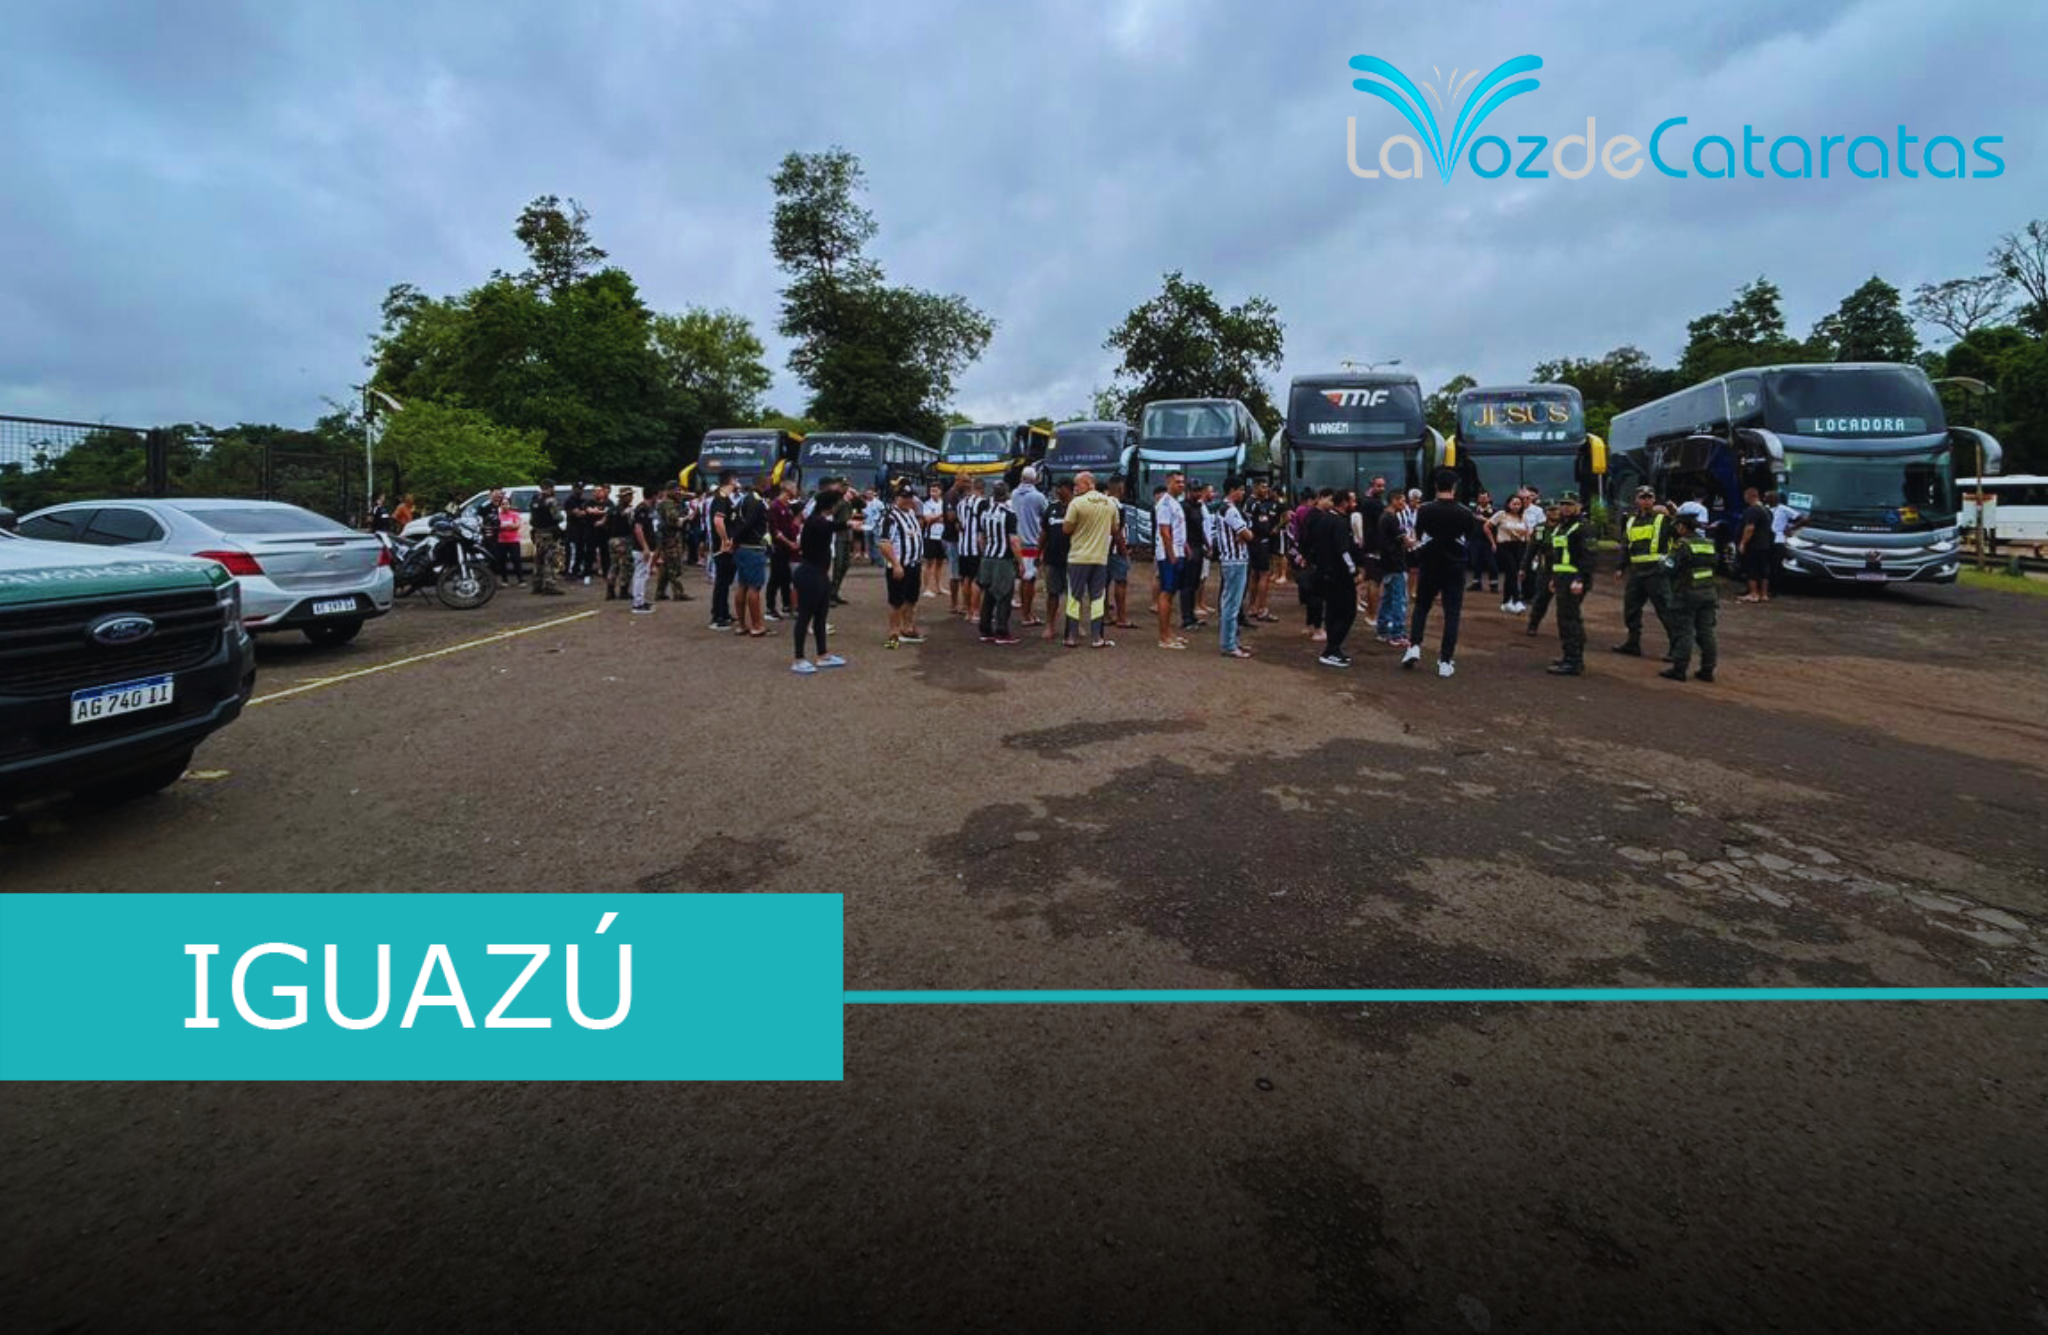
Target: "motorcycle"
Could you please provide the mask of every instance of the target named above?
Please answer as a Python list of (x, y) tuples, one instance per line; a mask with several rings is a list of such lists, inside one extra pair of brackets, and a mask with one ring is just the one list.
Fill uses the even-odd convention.
[(397, 539), (392, 541), (395, 596), (432, 592), (445, 606), (455, 610), (476, 610), (491, 601), (500, 586), (492, 558), (482, 544), (477, 528), (445, 514), (432, 517), (427, 535), (414, 540)]

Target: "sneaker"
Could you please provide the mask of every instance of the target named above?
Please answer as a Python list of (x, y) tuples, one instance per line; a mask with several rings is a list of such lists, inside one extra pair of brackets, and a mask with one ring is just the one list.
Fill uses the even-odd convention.
[(1505, 601), (1500, 604), (1500, 610), (1504, 613), (1510, 613), (1514, 611), (1514, 607), (1513, 602)]
[(792, 665), (791, 672), (801, 675), (812, 675), (818, 671), (818, 666), (807, 659), (799, 660)]
[(641, 604), (631, 607), (631, 613), (635, 615), (651, 614), (655, 610), (651, 604)]
[(1013, 635), (996, 636), (991, 642), (1000, 646), (1012, 646), (1022, 643), (1020, 639)]
[(1455, 675), (1455, 664), (1450, 661), (1440, 660), (1438, 664), (1438, 677), (1443, 678), (1449, 678)]
[(1401, 666), (1405, 669), (1411, 669), (1419, 663), (1421, 658), (1421, 647), (1410, 644), (1407, 648), (1401, 661)]
[(921, 644), (925, 642), (925, 637), (920, 633), (905, 633), (896, 637), (902, 644)]
[(1569, 676), (1578, 676), (1583, 674), (1583, 668), (1579, 663), (1561, 661), (1548, 666), (1547, 671), (1550, 675)]
[(583, 586), (588, 587), (592, 584), (592, 578), (586, 574), (582, 579)]
[(1639, 657), (1643, 657), (1640, 645), (1632, 641), (1610, 647), (1612, 652), (1618, 655)]
[(817, 666), (821, 668), (835, 668), (847, 665), (847, 660), (836, 654), (829, 654), (819, 660)]
[(713, 620), (707, 624), (707, 629), (715, 632), (720, 631), (730, 631), (733, 627), (734, 623), (730, 620), (722, 621)]
[(1327, 667), (1338, 668), (1347, 668), (1352, 665), (1349, 658), (1341, 655), (1323, 654), (1316, 660), (1321, 664)]
[(767, 621), (778, 622), (783, 621), (783, 617), (773, 610), (764, 611), (764, 616)]
[(895, 636), (891, 636), (885, 640), (882, 647), (886, 650), (894, 650), (898, 648), (899, 644), (899, 638)]
[(1701, 669), (1694, 674), (1694, 680), (1699, 682), (1711, 684), (1715, 680), (1713, 671), (1709, 669)]

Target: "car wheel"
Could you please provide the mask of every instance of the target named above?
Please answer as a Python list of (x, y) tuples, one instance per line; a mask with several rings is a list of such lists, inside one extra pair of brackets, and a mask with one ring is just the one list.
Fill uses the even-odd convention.
[(360, 617), (332, 622), (318, 623), (303, 627), (303, 633), (312, 644), (320, 646), (334, 646), (344, 644), (354, 639), (362, 629), (364, 623)]

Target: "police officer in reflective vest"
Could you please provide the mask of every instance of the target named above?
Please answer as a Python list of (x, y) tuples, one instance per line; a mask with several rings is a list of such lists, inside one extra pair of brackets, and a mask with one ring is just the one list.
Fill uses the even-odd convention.
[(1625, 520), (1621, 573), (1626, 581), (1623, 600), (1623, 615), (1627, 638), (1624, 643), (1612, 647), (1614, 653), (1641, 657), (1642, 610), (1646, 601), (1652, 605), (1669, 641), (1671, 634), (1669, 613), (1669, 582), (1664, 559), (1671, 547), (1669, 521), (1652, 488), (1644, 485), (1635, 492), (1635, 510)]
[(1557, 517), (1550, 526), (1549, 567), (1556, 606), (1562, 656), (1547, 669), (1552, 675), (1575, 676), (1584, 673), (1585, 631), (1581, 607), (1591, 566), (1589, 534), (1581, 515), (1577, 493), (1568, 491), (1559, 496)]
[(1683, 513), (1674, 521), (1675, 537), (1665, 563), (1671, 582), (1668, 624), (1671, 630), (1672, 664), (1659, 676), (1681, 682), (1686, 681), (1695, 639), (1699, 648), (1700, 666), (1695, 676), (1699, 681), (1712, 683), (1718, 657), (1717, 628), (1718, 602), (1715, 542), (1699, 533), (1697, 518)]

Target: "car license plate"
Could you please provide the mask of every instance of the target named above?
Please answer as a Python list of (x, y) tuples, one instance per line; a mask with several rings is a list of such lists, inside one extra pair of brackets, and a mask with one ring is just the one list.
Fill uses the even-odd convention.
[(349, 598), (314, 601), (311, 609), (314, 616), (322, 616), (353, 613), (357, 608), (356, 599)]
[(172, 702), (174, 679), (170, 674), (76, 691), (71, 696), (72, 724), (96, 721), (116, 715), (167, 705)]
[(1887, 573), (1880, 571), (1861, 571), (1856, 573), (1856, 579), (1860, 581), (1875, 582), (1886, 582), (1889, 578)]

